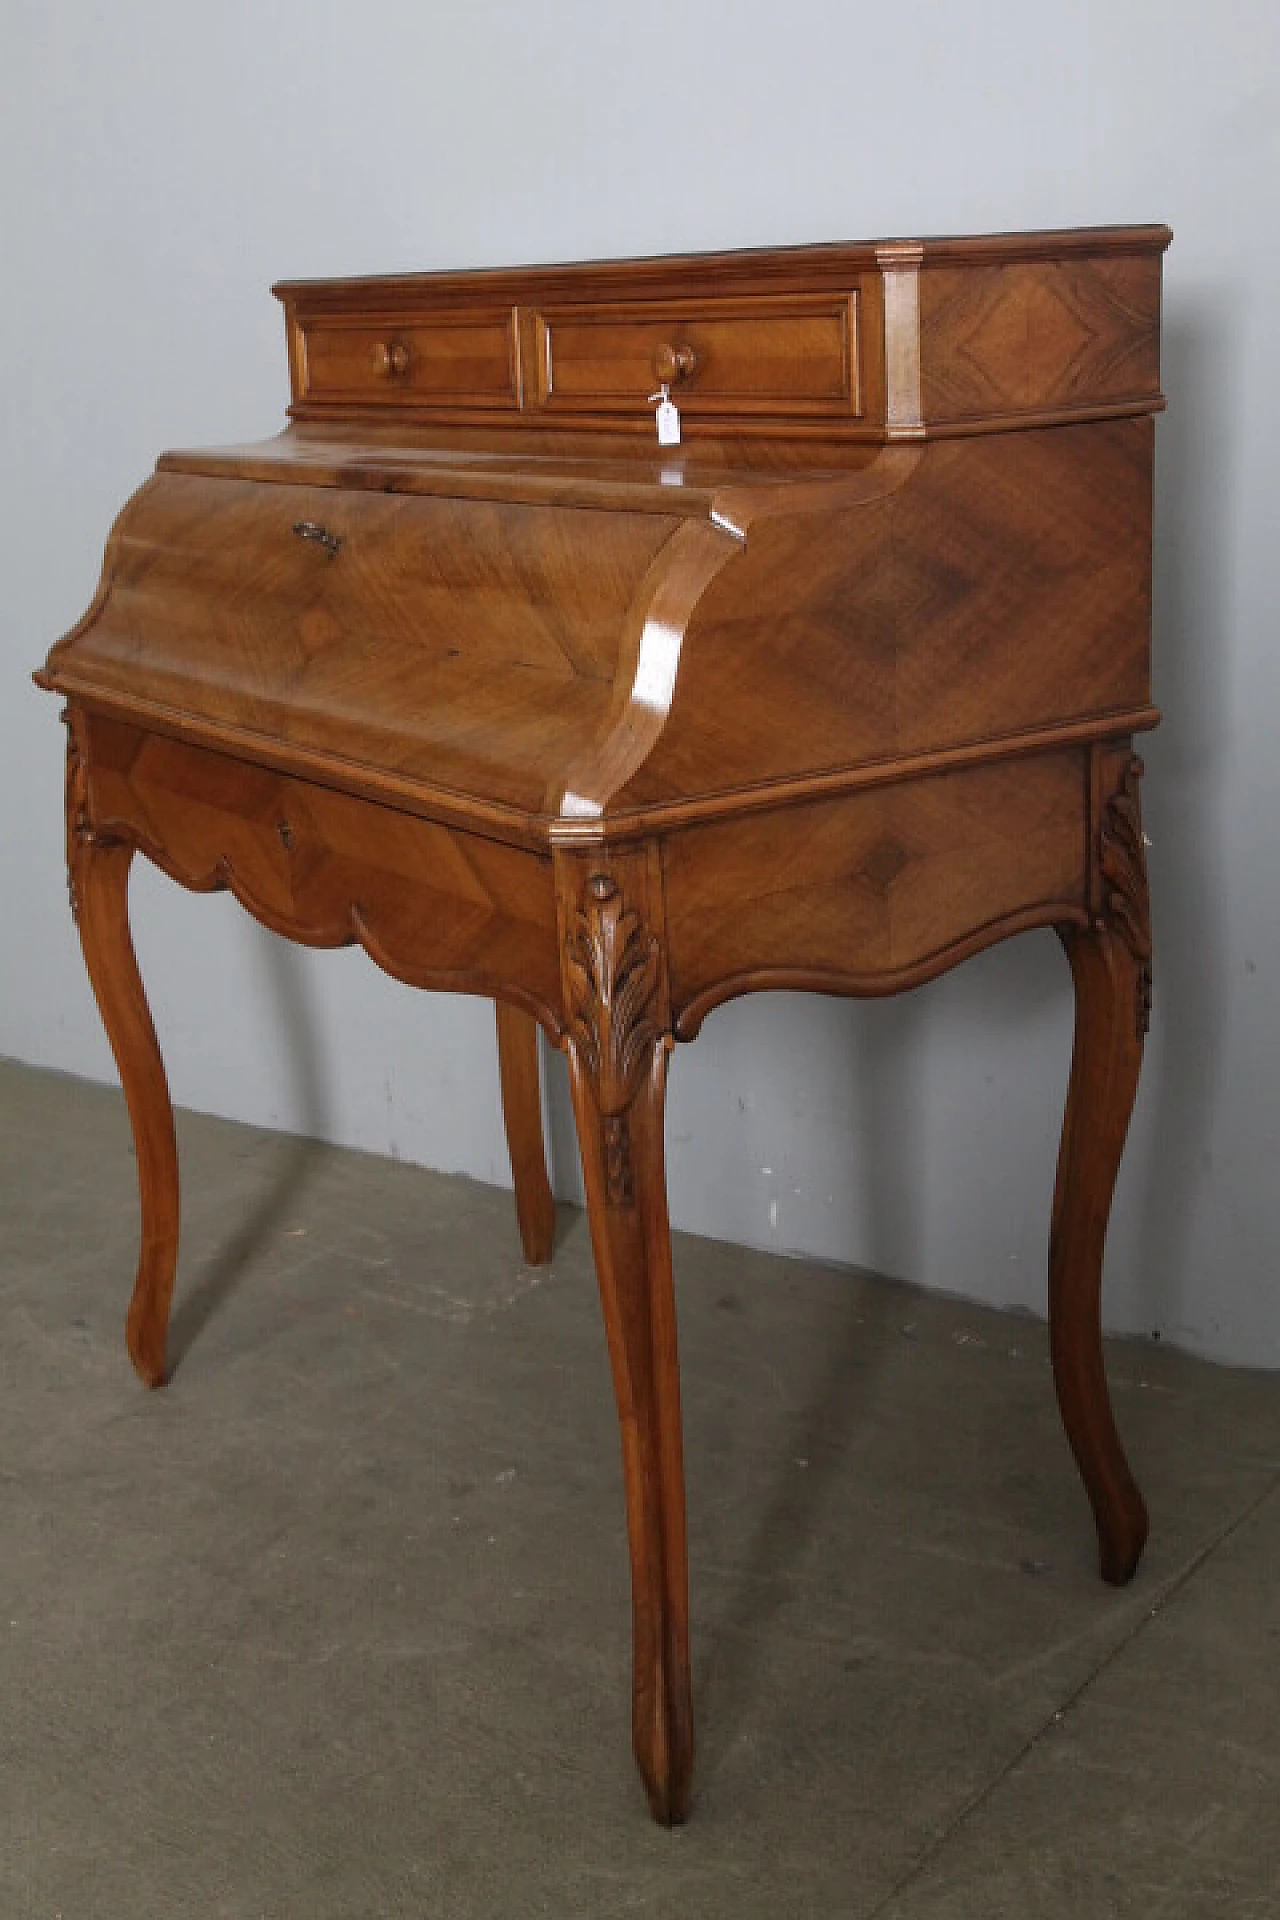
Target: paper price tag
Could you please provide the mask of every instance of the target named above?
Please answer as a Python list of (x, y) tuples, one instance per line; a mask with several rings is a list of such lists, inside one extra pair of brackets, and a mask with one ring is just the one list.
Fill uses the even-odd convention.
[(672, 447), (680, 445), (681, 435), (679, 410), (671, 399), (668, 387), (664, 384), (657, 392), (649, 396), (650, 402), (657, 402), (655, 417), (658, 443), (661, 447)]

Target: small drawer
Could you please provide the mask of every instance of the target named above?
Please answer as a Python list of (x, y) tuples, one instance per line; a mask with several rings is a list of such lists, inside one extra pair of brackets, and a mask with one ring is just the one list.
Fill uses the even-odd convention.
[(554, 411), (628, 413), (645, 407), (649, 395), (666, 380), (680, 409), (696, 415), (851, 416), (860, 412), (857, 293), (736, 300), (549, 307), (535, 313), (536, 404)]
[(437, 316), (346, 314), (298, 316), (298, 400), (373, 406), (516, 407), (520, 400), (514, 309), (447, 311)]

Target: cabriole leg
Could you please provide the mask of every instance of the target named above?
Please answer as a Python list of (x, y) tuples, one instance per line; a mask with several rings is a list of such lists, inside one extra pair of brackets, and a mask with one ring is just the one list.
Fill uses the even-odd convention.
[(151, 1016), (137, 966), (128, 920), (128, 878), (134, 850), (130, 845), (97, 835), (88, 815), (85, 773), (73, 729), (69, 735), (67, 804), (68, 862), (71, 897), (86, 965), (122, 1083), (134, 1136), (141, 1212), (141, 1240), (136, 1282), (126, 1321), (126, 1342), (136, 1370), (149, 1387), (164, 1381), (166, 1338), (176, 1268), (179, 1227), (179, 1195), (177, 1149), (169, 1090)]
[(1108, 810), (1103, 830), (1101, 862), (1105, 907), (1093, 927), (1059, 929), (1072, 969), (1076, 1007), (1074, 1049), (1055, 1192), (1049, 1258), (1051, 1349), (1061, 1415), (1095, 1515), (1103, 1579), (1121, 1585), (1134, 1574), (1147, 1536), (1149, 1518), (1117, 1433), (1104, 1371), (1100, 1306), (1104, 1245), (1114, 1189), (1137, 1089), (1150, 999), (1150, 940), (1146, 874), (1137, 797), (1140, 762), (1133, 760)]
[(676, 1324), (665, 1181), (663, 1134), (668, 1034), (660, 1017), (661, 969), (657, 941), (624, 906), (615, 882), (597, 873), (574, 917), (567, 945), (567, 994), (571, 1015), (567, 1044), (590, 1225), (620, 1423), (633, 1589), (633, 1745), (654, 1818), (665, 1824), (679, 1824), (687, 1814), (693, 1759), (693, 1731), (688, 1638), (687, 1550)]
[(555, 1203), (547, 1175), (542, 1122), (536, 1020), (522, 1010), (500, 1001), (496, 1003), (498, 1056), (504, 1124), (513, 1173), (517, 1219), (526, 1263), (537, 1266), (550, 1260), (554, 1245)]
[[(583, 1159), (590, 1227), (620, 1421), (633, 1587), (633, 1746), (652, 1812), (663, 1824), (677, 1824), (686, 1817), (693, 1759), (693, 1733), (688, 1643), (687, 1554), (677, 1347), (663, 1148), (666, 1050), (657, 1044), (639, 1093), (623, 1115), (603, 1116), (588, 1078), (576, 1066), (572, 1072), (575, 1111)], [(630, 1196), (620, 1198), (619, 1182), (626, 1181)]]

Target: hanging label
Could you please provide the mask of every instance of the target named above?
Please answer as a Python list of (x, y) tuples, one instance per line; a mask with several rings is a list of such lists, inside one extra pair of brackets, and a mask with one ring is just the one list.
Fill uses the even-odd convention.
[(650, 403), (658, 402), (655, 415), (658, 444), (663, 447), (671, 447), (680, 445), (681, 435), (679, 410), (671, 399), (669, 387), (664, 383), (657, 391), (649, 396)]

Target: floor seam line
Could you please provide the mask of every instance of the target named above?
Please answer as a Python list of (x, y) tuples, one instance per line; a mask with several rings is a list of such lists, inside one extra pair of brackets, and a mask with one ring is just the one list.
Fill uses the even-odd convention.
[(866, 1915), (863, 1920), (880, 1920), (890, 1906), (936, 1860), (949, 1843), (1055, 1728), (1059, 1727), (1076, 1708), (1095, 1684), (1129, 1649), (1211, 1559), (1245, 1526), (1280, 1488), (1280, 1473), (1274, 1473), (1260, 1492), (1171, 1579), (1115, 1645), (1090, 1670), (1006, 1762), (964, 1802), (937, 1837)]

